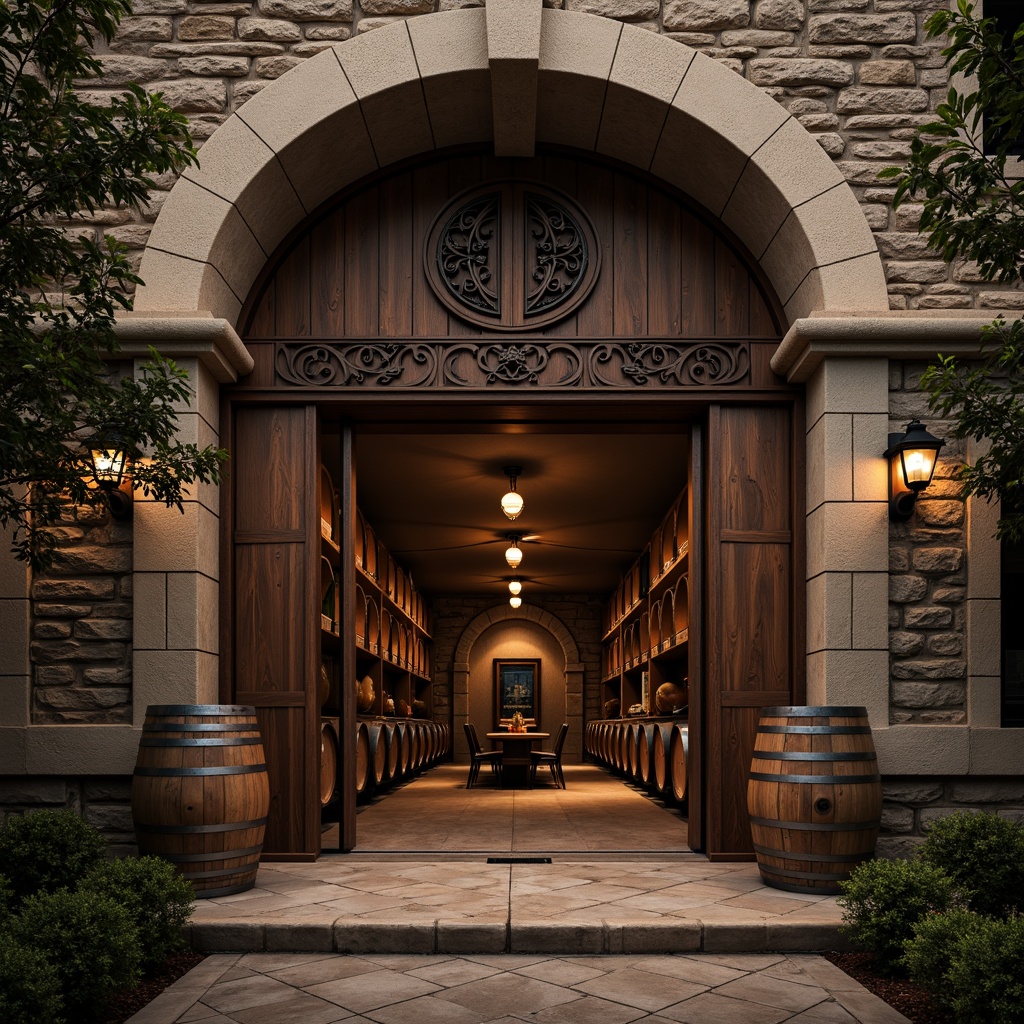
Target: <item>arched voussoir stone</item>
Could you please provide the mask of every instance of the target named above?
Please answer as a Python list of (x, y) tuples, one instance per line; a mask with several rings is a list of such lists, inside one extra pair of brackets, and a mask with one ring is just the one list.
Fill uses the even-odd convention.
[[(313, 56), (265, 87), (219, 129), (200, 151), (200, 167), (179, 180), (161, 211), (142, 262), (137, 311), (209, 312), (234, 324), (257, 274), (278, 241), (323, 201), (382, 166), (442, 146), (493, 139), (492, 90), (503, 87), (489, 67), (486, 8), (427, 15), (373, 30)], [(854, 193), (810, 134), (760, 89), (712, 59), (670, 39), (603, 18), (561, 10), (543, 10), (537, 74), (536, 140), (595, 151), (648, 170), (682, 190), (724, 222), (761, 262), (791, 321), (815, 310), (886, 309), (888, 301), (881, 261)]]

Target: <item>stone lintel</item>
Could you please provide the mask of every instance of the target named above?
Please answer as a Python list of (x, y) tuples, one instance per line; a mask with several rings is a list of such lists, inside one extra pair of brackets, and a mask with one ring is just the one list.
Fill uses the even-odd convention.
[[(977, 310), (915, 310), (911, 311), (847, 312), (826, 311), (796, 320), (787, 332), (771, 360), (771, 368), (791, 382), (806, 382), (825, 358), (849, 358), (932, 359), (940, 352), (944, 355), (981, 355), (980, 332), (1000, 314), (1000, 310), (982, 313)], [(1002, 311), (1008, 319), (1016, 319), (1017, 313)]]
[(144, 357), (151, 346), (171, 359), (197, 358), (204, 364), (219, 383), (233, 383), (253, 369), (253, 358), (229, 321), (206, 313), (181, 313), (171, 312), (122, 313), (116, 318), (115, 331), (120, 348), (119, 354), (134, 357)]
[(488, 60), (491, 77), (494, 143), (496, 156), (532, 157), (535, 151), (538, 79), (540, 60), (542, 0), (490, 0), (486, 8)]

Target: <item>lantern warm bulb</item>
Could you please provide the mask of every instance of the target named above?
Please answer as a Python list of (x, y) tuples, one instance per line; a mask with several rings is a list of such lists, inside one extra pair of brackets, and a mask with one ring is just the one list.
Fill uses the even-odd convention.
[(522, 469), (517, 466), (506, 466), (504, 472), (509, 476), (509, 490), (502, 496), (500, 504), (502, 510), (508, 519), (515, 520), (523, 510), (524, 504), (523, 498), (516, 490), (516, 480)]
[(521, 581), (514, 579), (508, 583), (508, 589), (513, 596), (518, 596), (522, 591), (523, 587)]
[(517, 609), (521, 606), (522, 602), (522, 598), (518, 596), (511, 596), (509, 600), (510, 605), (513, 609)]
[(508, 565), (515, 570), (520, 564), (523, 557), (523, 553), (521, 549), (518, 545), (518, 538), (513, 538), (512, 542), (505, 552), (505, 558)]

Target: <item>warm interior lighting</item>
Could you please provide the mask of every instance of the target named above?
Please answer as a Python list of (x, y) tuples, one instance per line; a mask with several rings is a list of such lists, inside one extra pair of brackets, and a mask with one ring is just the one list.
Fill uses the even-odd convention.
[(523, 559), (523, 553), (519, 545), (519, 535), (509, 535), (510, 545), (505, 552), (505, 558), (508, 565), (513, 569), (517, 569)]
[(522, 598), (518, 596), (511, 596), (509, 600), (510, 605), (513, 609), (517, 609), (521, 606), (522, 602)]
[(521, 468), (517, 466), (509, 466), (504, 468), (504, 472), (509, 476), (509, 490), (502, 496), (500, 504), (503, 512), (509, 520), (515, 520), (522, 511), (524, 506), (524, 501), (522, 497), (516, 490), (516, 479), (521, 473)]
[(930, 484), (935, 468), (939, 451), (945, 442), (928, 433), (923, 423), (916, 419), (908, 423), (904, 433), (889, 434), (889, 445), (885, 455), (890, 464), (889, 483), (890, 518), (896, 521), (905, 521), (911, 517), (917, 495)]
[(517, 579), (512, 579), (508, 585), (508, 589), (513, 596), (518, 596), (522, 591), (523, 587), (521, 581)]

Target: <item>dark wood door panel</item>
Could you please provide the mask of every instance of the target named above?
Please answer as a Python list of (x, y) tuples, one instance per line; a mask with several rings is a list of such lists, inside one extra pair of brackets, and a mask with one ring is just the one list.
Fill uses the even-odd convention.
[(764, 408), (755, 413), (743, 406), (722, 408), (720, 420), (722, 460), (718, 466), (720, 493), (722, 530), (753, 531), (788, 535), (792, 527), (790, 505), (790, 412), (784, 408)]
[(264, 845), (265, 853), (287, 853), (302, 849), (295, 841), (307, 832), (307, 802), (295, 793), (295, 780), (306, 776), (305, 709), (301, 708), (257, 707), (256, 711), (267, 762), (270, 788), (270, 807)]
[[(677, 196), (644, 177), (584, 155), (550, 154), (530, 159), (497, 159), (478, 152), (432, 158), (417, 166), (377, 177), (371, 184), (355, 188), (332, 209), (315, 215), (273, 256), (248, 301), (241, 321), (246, 338), (375, 338), (474, 337), (488, 332), (446, 310), (426, 281), (425, 244), (436, 216), (457, 193), (496, 180), (534, 181), (556, 189), (577, 202), (596, 227), (601, 253), (601, 271), (592, 292), (577, 309), (538, 332), (553, 337), (718, 337), (779, 336), (779, 319), (772, 315), (754, 262), (719, 228), (706, 221)], [(520, 295), (523, 283), (512, 266), (502, 268), (504, 293)]]
[(306, 447), (305, 425), (302, 410), (294, 407), (262, 408), (238, 408), (235, 414), (232, 459), (229, 470), (234, 488), (234, 527), (236, 536), (247, 534), (263, 538), (286, 533), (294, 538), (305, 530), (305, 513), (303, 460), (295, 456)]

